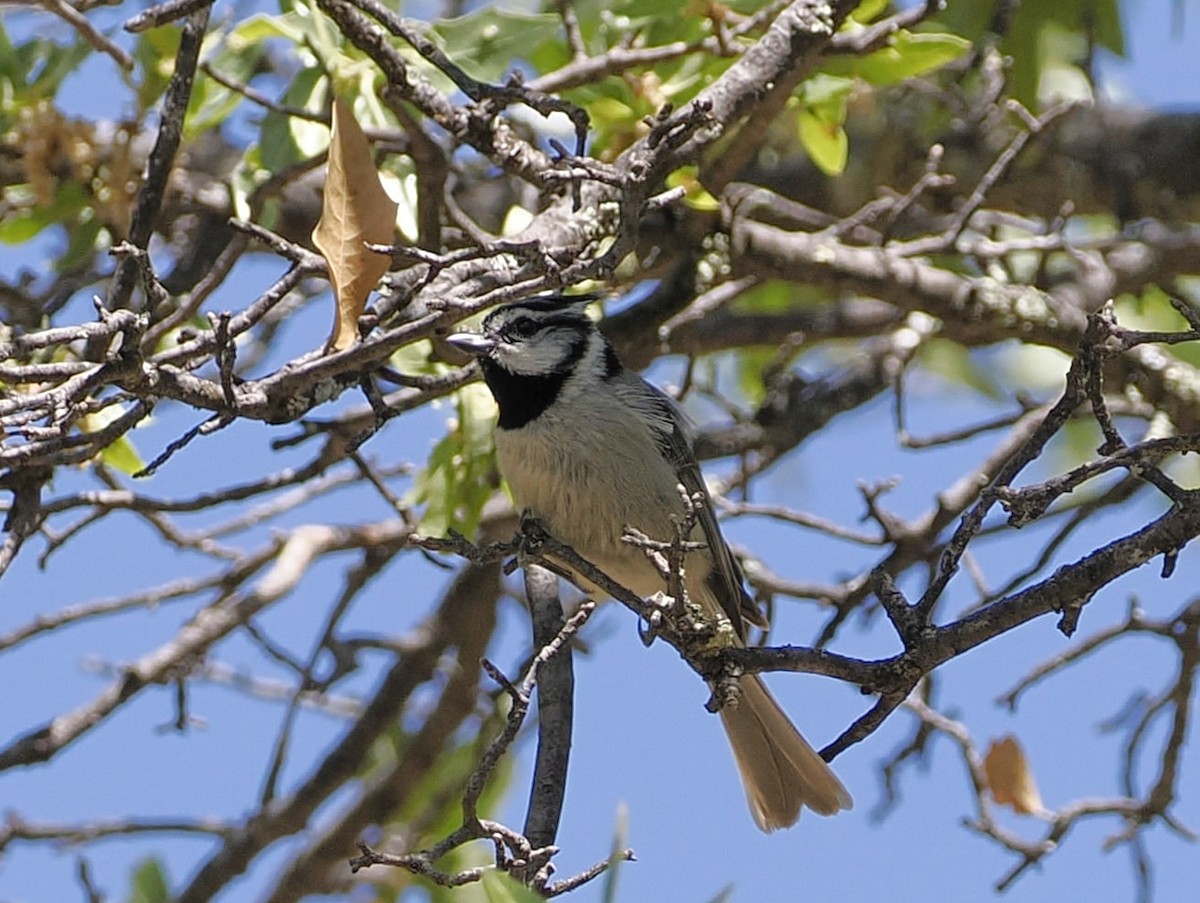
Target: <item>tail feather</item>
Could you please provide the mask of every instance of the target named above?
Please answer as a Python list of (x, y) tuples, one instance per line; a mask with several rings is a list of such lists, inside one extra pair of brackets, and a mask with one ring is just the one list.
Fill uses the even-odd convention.
[(753, 818), (760, 829), (767, 832), (791, 826), (799, 818), (801, 807), (806, 806), (821, 815), (831, 815), (853, 806), (850, 795), (826, 763), (799, 733), (756, 674), (740, 678), (741, 695), (737, 705), (723, 708), (720, 713), (743, 783)]

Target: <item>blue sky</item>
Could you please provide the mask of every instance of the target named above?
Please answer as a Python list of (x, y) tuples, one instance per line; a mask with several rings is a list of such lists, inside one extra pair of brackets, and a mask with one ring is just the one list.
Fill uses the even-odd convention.
[[(990, 900), (990, 885), (1012, 865), (1012, 857), (958, 825), (973, 810), (962, 762), (948, 742), (937, 741), (926, 770), (904, 772), (902, 804), (883, 821), (870, 817), (879, 797), (878, 762), (908, 737), (912, 722), (903, 713), (836, 761), (836, 770), (857, 799), (855, 811), (830, 820), (807, 814), (796, 829), (765, 837), (753, 827), (718, 721), (703, 710), (707, 691), (663, 643), (643, 650), (628, 612), (607, 604), (586, 631), (593, 649), (577, 663), (578, 720), (558, 864), (561, 878), (606, 855), (621, 810), (639, 861), (621, 869), (618, 901), (704, 901), (733, 885), (732, 901)], [(258, 787), (281, 708), (221, 687), (197, 685), (190, 706), (208, 724), (183, 736), (156, 730), (174, 714), (171, 690), (152, 690), (48, 766), (0, 774), (0, 807), (39, 822), (120, 815), (239, 815)], [(1025, 744), (1047, 805), (1118, 793), (1116, 764), (1123, 735), (1096, 729), (1140, 687), (1156, 693), (1176, 664), (1160, 642), (1130, 640), (1077, 666), (1028, 696), (1014, 716), (991, 702), (1017, 678), (1067, 644), (1048, 618), (1009, 634), (940, 670), (940, 705), (968, 723), (979, 743), (1011, 731)], [(886, 502), (904, 517), (925, 512), (948, 477), (970, 471), (999, 438), (989, 435), (948, 449), (916, 453), (896, 448), (889, 400), (880, 400), (844, 417), (767, 477), (761, 492), (775, 500), (852, 526), (862, 513), (858, 483), (902, 479)], [(78, 626), (0, 657), (0, 738), (16, 736), (93, 697), (105, 683), (85, 666), (92, 655), (121, 662), (167, 642), (191, 610), (187, 604)], [(156, 536), (140, 521), (117, 514), (58, 552), (43, 572), (28, 548), (0, 588), (0, 633), (45, 612), (194, 573), (196, 556), (158, 553)], [(1127, 2), (1128, 61), (1104, 60), (1101, 71), (1107, 92), (1157, 108), (1192, 109), (1200, 105), (1200, 5), (1185, 2), (1182, 33), (1172, 33), (1172, 3), (1161, 0)], [(153, 849), (178, 884), (211, 842), (172, 837), (101, 843), (84, 851), (19, 844), (0, 863), (0, 903), (79, 900), (74, 859), (83, 851), (111, 900), (124, 900), (131, 865)], [(1120, 826), (1099, 820), (1076, 827), (1061, 849), (1016, 884), (1005, 899), (1018, 903), (1133, 899), (1132, 871), (1125, 851), (1100, 854), (1100, 844)], [(142, 489), (160, 496), (181, 496), (302, 463), (310, 449), (272, 452), (268, 443), (291, 430), (239, 423), (186, 449)], [(730, 539), (752, 546), (778, 571), (802, 579), (834, 580), (870, 566), (876, 552), (741, 519), (727, 527)], [(350, 626), (401, 633), (447, 579), (413, 555), (400, 558), (351, 614)], [(812, 676), (778, 675), (769, 680), (783, 706), (815, 745), (827, 743), (870, 704), (852, 688)], [(1080, 637), (1121, 618), (1133, 593), (1158, 617), (1182, 607), (1197, 582), (1197, 554), (1186, 549), (1173, 580), (1162, 583), (1153, 564), (1107, 588), (1085, 612)], [(338, 563), (317, 570), (299, 593), (260, 622), (276, 641), (304, 654), (341, 577)], [(912, 432), (933, 433), (990, 416), (993, 410), (968, 392), (928, 380), (915, 386)], [(1194, 900), (1197, 849), (1157, 827), (1148, 833), (1159, 903)], [(384, 461), (424, 460), (450, 412), (444, 408), (404, 416), (372, 440), (366, 451)], [(341, 493), (307, 507), (284, 524), (388, 518), (391, 510), (371, 493)], [(345, 726), (325, 715), (304, 715), (283, 781), (295, 781)], [(246, 264), (214, 300), (213, 307), (238, 308), (282, 270), (273, 260)], [(776, 638), (807, 644), (824, 620), (808, 603), (784, 603), (777, 614)], [(981, 561), (998, 576), (1026, 561), (1039, 535), (1035, 527), (1018, 541), (982, 545)], [(162, 409), (135, 440), (150, 454), (195, 422), (192, 412)], [(294, 351), (314, 346), (328, 327), (326, 311), (306, 309), (288, 323), (281, 345)], [(93, 114), (111, 100), (102, 60), (69, 87), (72, 100)], [(515, 604), (509, 604), (493, 660), (511, 671), (523, 655), (523, 629)], [(873, 657), (895, 651), (890, 635), (878, 627), (844, 632), (834, 649)], [(268, 884), (284, 850), (278, 848), (219, 900), (254, 901)], [(234, 636), (216, 656), (235, 667), (281, 677), (250, 643)], [(1121, 518), (1098, 518), (1088, 539), (1059, 553), (1065, 563), (1123, 531)], [(1200, 769), (1192, 766), (1180, 784), (1179, 813), (1200, 822)], [(522, 754), (501, 819), (521, 822), (528, 756)], [(92, 485), (82, 473), (62, 473), (53, 494)], [(30, 263), (0, 245), (0, 273)], [(1031, 820), (1006, 816), (1006, 823), (1031, 838), (1040, 832)], [(377, 673), (369, 668), (343, 689), (367, 691)], [(678, 367), (667, 361), (652, 373), (659, 380), (679, 379)], [(583, 903), (600, 900), (598, 883), (568, 898)], [(50, 19), (5, 12), (6, 20), (45, 23)], [(966, 583), (955, 583), (954, 601), (970, 599)]]

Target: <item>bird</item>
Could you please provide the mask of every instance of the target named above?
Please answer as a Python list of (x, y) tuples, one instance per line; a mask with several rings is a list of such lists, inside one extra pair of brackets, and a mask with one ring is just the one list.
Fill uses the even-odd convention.
[[(765, 627), (765, 619), (745, 589), (741, 568), (723, 537), (692, 446), (689, 421), (671, 398), (625, 366), (586, 309), (596, 296), (541, 295), (494, 308), (483, 320), (479, 332), (461, 331), (445, 336), (448, 343), (475, 358), (498, 409), (495, 440), (498, 467), (518, 508), (537, 519), (550, 533), (625, 588), (645, 598), (667, 589), (663, 576), (640, 549), (621, 539), (629, 527), (655, 539), (670, 540), (687, 504), (679, 486), (699, 502), (695, 540), (704, 548), (686, 555), (684, 585), (691, 600), (714, 622), (725, 616), (733, 626), (736, 643), (744, 646), (748, 624)], [(766, 833), (795, 824), (803, 806), (823, 816), (852, 808), (852, 797), (828, 765), (797, 730), (756, 673), (739, 676), (737, 700), (719, 709), (755, 824)], [(585, 580), (575, 580), (586, 591), (595, 591)]]

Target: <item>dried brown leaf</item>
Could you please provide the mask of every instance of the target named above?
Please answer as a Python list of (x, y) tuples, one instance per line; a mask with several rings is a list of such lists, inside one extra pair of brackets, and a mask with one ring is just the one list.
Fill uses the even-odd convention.
[(382, 188), (367, 139), (348, 106), (336, 97), (333, 104), (333, 121), (321, 215), (312, 235), (313, 242), (327, 262), (336, 302), (334, 327), (326, 350), (340, 350), (350, 346), (358, 336), (358, 321), (371, 291), (389, 269), (390, 257), (367, 249), (363, 243), (390, 244), (393, 239), (397, 205)]
[(998, 805), (1007, 805), (1019, 814), (1038, 814), (1044, 811), (1042, 800), (1023, 750), (1015, 737), (1010, 734), (990, 744), (983, 763), (987, 781), (992, 797)]

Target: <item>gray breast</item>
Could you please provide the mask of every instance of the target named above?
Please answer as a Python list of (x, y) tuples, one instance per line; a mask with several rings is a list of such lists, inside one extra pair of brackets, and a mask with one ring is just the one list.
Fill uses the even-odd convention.
[(629, 586), (646, 595), (663, 587), (642, 553), (620, 541), (624, 525), (631, 525), (656, 538), (669, 539), (673, 530), (670, 515), (682, 513), (674, 472), (659, 454), (650, 427), (631, 417), (614, 401), (593, 403), (584, 422), (574, 422), (551, 409), (521, 429), (497, 431), (497, 448), (501, 472), (509, 484), (519, 508), (532, 510), (552, 534), (598, 564), (619, 570), (640, 584), (652, 583), (651, 587)]

